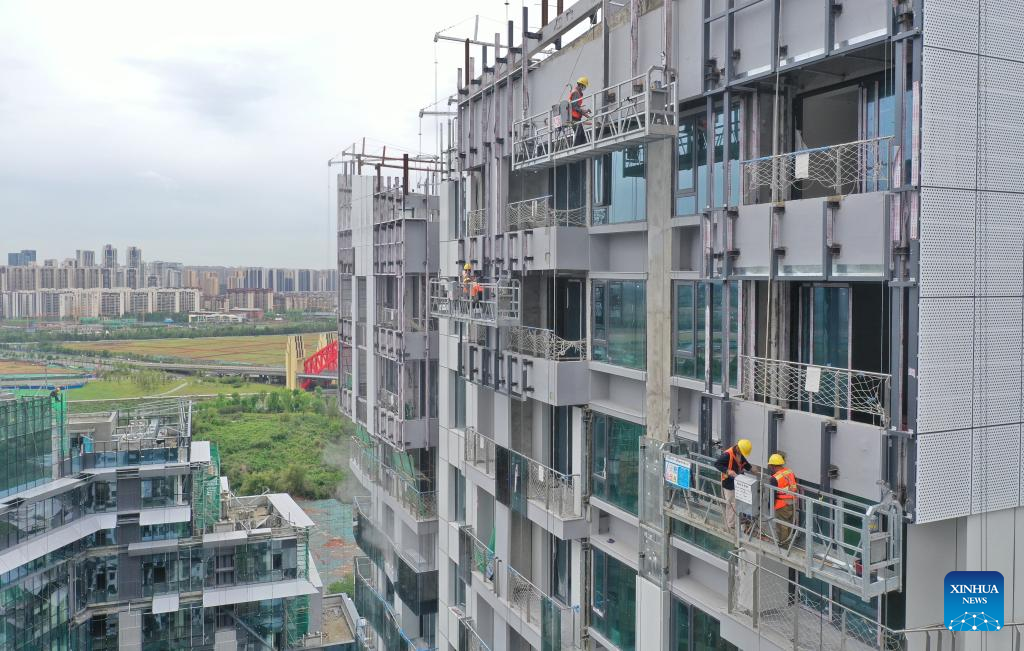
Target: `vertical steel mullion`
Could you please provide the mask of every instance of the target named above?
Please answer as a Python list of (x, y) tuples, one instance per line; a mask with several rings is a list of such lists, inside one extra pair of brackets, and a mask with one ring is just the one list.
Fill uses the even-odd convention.
[(771, 44), (771, 69), (774, 73), (779, 67), (779, 38), (780, 22), (781, 0), (772, 0), (773, 4), (772, 22), (770, 38)]

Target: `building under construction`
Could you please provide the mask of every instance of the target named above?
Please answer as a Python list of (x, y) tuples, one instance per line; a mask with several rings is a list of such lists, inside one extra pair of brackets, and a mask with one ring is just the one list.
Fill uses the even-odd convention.
[(176, 400), (146, 403), (133, 410), (67, 416), (62, 398), (0, 396), (0, 538), (0, 648), (12, 651), (47, 649), (94, 650), (202, 649), (206, 650), (331, 648), (342, 649), (351, 644), (337, 596), (323, 606), (321, 582), (308, 548), (311, 521), (287, 494), (234, 496), (221, 474), (216, 446), (191, 439), (191, 402)]
[[(1019, 3), (988, 0), (581, 0), (563, 5), (544, 1), (492, 40), (466, 40), (438, 203), (437, 244), (406, 252), (431, 275), (427, 332), (437, 323), (437, 375), (419, 385), (437, 396), (436, 463), (431, 412), (398, 429), (397, 449), (415, 452), (409, 475), (430, 480), (417, 486), (395, 463), (372, 457), (390, 507), (368, 509), (367, 523), (387, 529), (398, 555), (436, 530), (438, 554), (422, 561), (437, 572), (436, 632), (423, 614), (412, 629), (383, 555), (379, 621), (401, 632), (380, 649), (870, 649), (1019, 648), (1024, 603), (1014, 598), (1021, 505), (1022, 340), (1024, 336), (1024, 181), (1013, 170), (1024, 152)], [(387, 376), (367, 361), (390, 335), (378, 328), (380, 295), (362, 285), (378, 263), (378, 247), (360, 247), (351, 233), (380, 230), (366, 218), (357, 226), (340, 219), (339, 266), (356, 271), (342, 297), (341, 339), (356, 337), (344, 404), (366, 426), (388, 409)], [(943, 577), (952, 570), (993, 570), (1006, 576), (1006, 610), (994, 633), (951, 632), (943, 614)], [(799, 480), (792, 536), (781, 535), (764, 466), (778, 452)], [(737, 517), (730, 527), (716, 456), (740, 439), (752, 440), (754, 470), (736, 480)], [(380, 184), (343, 174), (341, 203), (382, 191)], [(566, 101), (582, 76), (589, 82), (575, 107)], [(380, 424), (367, 449), (381, 449)]]

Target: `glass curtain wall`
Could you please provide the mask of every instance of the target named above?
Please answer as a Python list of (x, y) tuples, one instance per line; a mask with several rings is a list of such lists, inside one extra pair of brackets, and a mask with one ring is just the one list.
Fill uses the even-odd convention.
[(646, 433), (643, 426), (596, 412), (594, 412), (592, 422), (592, 440), (593, 450), (592, 485), (593, 495), (635, 515), (638, 511), (639, 439)]
[(624, 367), (642, 370), (646, 369), (646, 326), (645, 283), (641, 281), (593, 280), (592, 285), (593, 315), (592, 329), (593, 359)]
[[(673, 374), (679, 377), (703, 380), (705, 372), (705, 307), (706, 303), (705, 284), (701, 282), (677, 281), (674, 285), (674, 325)], [(713, 284), (711, 288), (712, 298), (712, 348), (711, 371), (714, 384), (721, 384), (723, 376), (722, 371), (723, 355), (728, 354), (730, 386), (734, 388), (738, 387), (738, 369), (740, 306), (740, 285), (738, 281), (724, 284)], [(729, 298), (731, 309), (729, 324), (724, 323), (724, 293), (726, 286), (730, 294)], [(728, 351), (724, 352), (727, 337)]]
[(636, 640), (636, 572), (598, 549), (593, 550), (592, 626), (622, 651), (634, 651)]
[(598, 156), (593, 161), (593, 198), (592, 225), (615, 224), (642, 221), (646, 221), (646, 170), (645, 149), (642, 144)]

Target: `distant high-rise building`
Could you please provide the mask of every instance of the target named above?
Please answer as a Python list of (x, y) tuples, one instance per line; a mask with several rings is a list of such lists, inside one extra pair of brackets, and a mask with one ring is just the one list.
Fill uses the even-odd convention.
[(78, 268), (95, 267), (95, 251), (89, 250), (76, 250), (76, 260)]
[(36, 262), (36, 250), (28, 250), (26, 249), (19, 252), (12, 252), (8, 253), (8, 266), (26, 266), (35, 262)]
[(127, 286), (131, 288), (138, 288), (140, 284), (144, 285), (144, 275), (141, 248), (133, 246), (127, 247), (125, 266), (135, 271), (126, 275)]
[(106, 244), (103, 248), (102, 266), (109, 269), (117, 267), (118, 261), (117, 249), (110, 244)]

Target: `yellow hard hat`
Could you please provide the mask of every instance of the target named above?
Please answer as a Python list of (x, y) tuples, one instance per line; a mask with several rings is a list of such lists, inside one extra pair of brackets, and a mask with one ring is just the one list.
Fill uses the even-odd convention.
[(463, 268), (465, 269), (463, 270), (470, 270), (472, 267), (473, 266), (469, 263), (465, 263)]
[(578, 84), (583, 86), (585, 87), (589, 86), (589, 80), (587, 76), (581, 76), (577, 81)]
[(785, 465), (785, 459), (781, 454), (775, 453), (769, 456), (768, 465), (773, 466), (781, 466)]
[(752, 446), (751, 442), (747, 439), (742, 439), (737, 442), (737, 447), (744, 456), (748, 456), (752, 450)]

